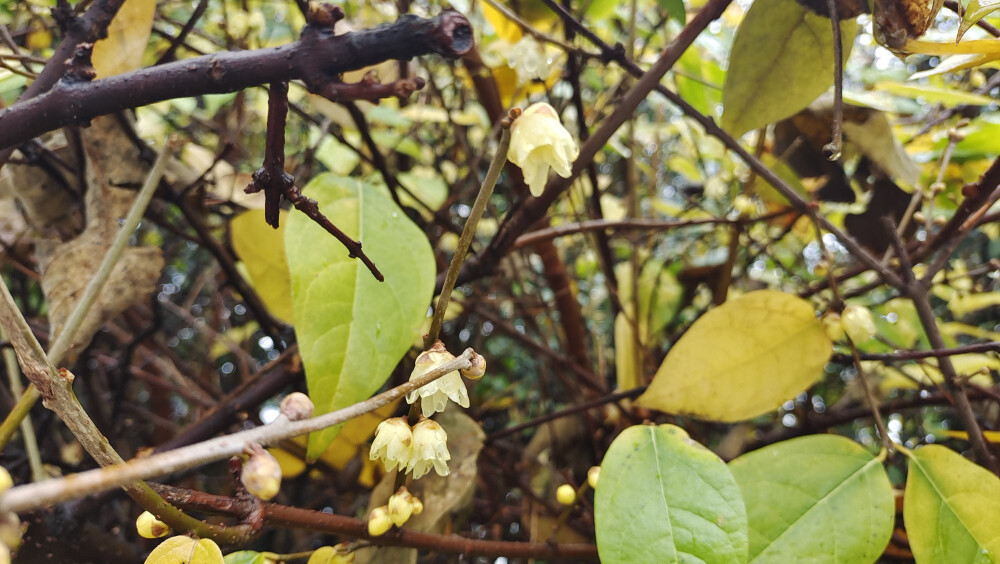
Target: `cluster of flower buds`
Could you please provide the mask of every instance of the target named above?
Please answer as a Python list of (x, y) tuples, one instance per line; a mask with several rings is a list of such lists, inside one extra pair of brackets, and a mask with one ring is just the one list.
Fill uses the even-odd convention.
[(389, 530), (392, 525), (399, 527), (406, 523), (412, 515), (419, 515), (423, 510), (423, 504), (418, 498), (410, 493), (405, 486), (401, 486), (389, 499), (387, 505), (377, 507), (370, 512), (368, 522), (368, 531), (371, 536), (380, 536)]
[(245, 452), (249, 457), (242, 467), (241, 480), (247, 491), (263, 500), (269, 500), (275, 496), (280, 489), (282, 474), (280, 465), (276, 458), (258, 444), (251, 444), (246, 447)]
[(439, 424), (432, 420), (423, 418), (411, 429), (404, 416), (386, 420), (379, 424), (369, 455), (371, 460), (381, 459), (387, 472), (397, 467), (406, 472), (412, 472), (415, 479), (420, 478), (432, 468), (441, 476), (449, 475), (447, 461), (451, 459), (447, 446), (447, 434)]
[(562, 177), (567, 178), (571, 175), (572, 164), (579, 154), (579, 148), (571, 135), (561, 123), (558, 114), (553, 107), (545, 103), (536, 103), (528, 107), (512, 123), (508, 159), (520, 168), (532, 195), (538, 197), (543, 194), (550, 168)]

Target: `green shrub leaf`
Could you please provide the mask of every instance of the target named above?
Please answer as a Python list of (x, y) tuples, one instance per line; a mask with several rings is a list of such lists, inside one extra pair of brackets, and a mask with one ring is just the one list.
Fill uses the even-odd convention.
[[(834, 61), (832, 26), (829, 19), (810, 12), (794, 0), (756, 0), (749, 9), (735, 36), (723, 91), (723, 106), (722, 127), (736, 136), (792, 115), (807, 106), (834, 83)], [(849, 54), (858, 25), (852, 18), (841, 22), (841, 36), (845, 60)]]
[[(395, 366), (419, 336), (419, 329), (426, 315), (434, 286), (435, 264), (431, 248), (425, 236), (388, 197), (377, 189), (354, 180), (322, 174), (306, 186), (304, 194), (318, 201), (321, 212), (350, 237), (361, 240), (364, 250), (385, 276), (385, 282), (379, 283), (358, 259), (350, 258), (342, 244), (301, 212), (289, 214), (286, 236), (286, 250), (291, 278), (294, 320), (310, 396), (316, 407), (316, 415), (326, 413), (366, 399), (381, 387)], [(310, 459), (318, 457), (340, 431), (337, 427), (311, 434), (307, 454)]]
[(730, 462), (730, 468), (742, 491), (749, 521), (750, 539), (750, 562), (870, 563), (875, 561), (883, 552), (892, 534), (895, 512), (892, 488), (881, 462), (856, 443), (846, 438), (833, 435), (817, 435), (784, 441), (746, 454)]
[(991, 563), (1000, 561), (1000, 479), (985, 469), (967, 460), (948, 448), (937, 445), (928, 445), (915, 450), (909, 456), (909, 470), (904, 497), (904, 520), (911, 549), (917, 562), (946, 562)]
[(628, 428), (612, 443), (603, 461), (595, 497), (596, 536), (600, 559), (605, 564), (652, 562), (663, 564), (690, 562), (733, 564), (747, 562), (747, 519), (738, 487), (726, 465), (713, 453), (688, 437), (685, 431), (672, 425), (649, 426), (640, 425)]

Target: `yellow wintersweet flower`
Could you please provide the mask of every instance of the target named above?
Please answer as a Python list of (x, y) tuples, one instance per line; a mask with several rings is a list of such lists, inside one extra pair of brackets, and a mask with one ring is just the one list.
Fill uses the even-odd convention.
[(547, 103), (537, 103), (528, 107), (511, 125), (511, 138), (508, 159), (521, 168), (526, 182), (533, 196), (538, 197), (543, 193), (550, 167), (562, 177), (567, 178), (571, 175), (572, 162), (579, 156), (579, 149), (570, 133), (563, 127), (555, 110)]

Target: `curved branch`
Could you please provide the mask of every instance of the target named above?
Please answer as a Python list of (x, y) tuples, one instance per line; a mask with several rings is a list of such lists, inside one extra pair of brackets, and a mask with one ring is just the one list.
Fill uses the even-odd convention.
[(95, 117), (170, 99), (208, 94), (228, 93), (267, 83), (302, 79), (311, 90), (318, 91), (337, 80), (341, 73), (359, 69), (392, 59), (407, 59), (433, 53), (450, 57), (461, 55), (473, 46), (472, 28), (464, 16), (454, 11), (446, 11), (436, 17), (428, 19), (406, 15), (393, 23), (336, 36), (326, 27), (307, 24), (299, 41), (281, 47), (239, 52), (225, 52), (165, 64), (90, 82), (59, 81), (48, 93), (15, 104), (0, 113), (0, 149), (17, 146), (45, 132), (68, 125), (86, 123)]

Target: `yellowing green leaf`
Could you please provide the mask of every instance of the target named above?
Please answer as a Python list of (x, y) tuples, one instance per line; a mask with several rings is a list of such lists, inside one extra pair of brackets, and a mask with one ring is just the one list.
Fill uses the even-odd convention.
[(891, 484), (880, 462), (854, 441), (836, 435), (816, 435), (780, 442), (744, 455), (730, 462), (729, 467), (742, 491), (749, 522), (750, 562), (810, 562), (815, 563), (874, 562), (881, 555), (891, 536), (895, 517), (894, 499)]
[(165, 540), (152, 551), (145, 561), (145, 564), (224, 564), (224, 559), (221, 551), (214, 541), (207, 539), (198, 540), (184, 536), (175, 536)]
[(243, 550), (225, 555), (224, 560), (224, 564), (266, 564), (269, 562), (273, 562), (273, 560), (269, 560), (265, 554), (249, 550)]
[(156, 0), (127, 0), (121, 7), (109, 26), (107, 37), (96, 42), (92, 55), (92, 63), (100, 79), (140, 68), (142, 62), (142, 58), (151, 33), (156, 7)]
[(986, 16), (1000, 8), (1000, 1), (996, 0), (970, 0), (965, 9), (957, 34), (956, 41), (960, 41), (966, 32), (974, 26), (979, 21)]
[(989, 105), (996, 102), (993, 98), (986, 96), (963, 91), (952, 88), (943, 88), (924, 85), (906, 84), (891, 82), (881, 82), (875, 85), (876, 90), (885, 91), (900, 96), (922, 101), (924, 103), (939, 103), (947, 107), (951, 107), (959, 105)]
[[(321, 211), (350, 237), (361, 240), (365, 251), (385, 276), (385, 282), (379, 283), (359, 260), (349, 257), (347, 250), (321, 227), (303, 214), (293, 212), (288, 219), (285, 239), (292, 289), (294, 319), (310, 395), (318, 415), (344, 407), (365, 399), (378, 390), (417, 337), (432, 296), (436, 266), (430, 246), (423, 232), (384, 194), (376, 188), (357, 181), (327, 174), (316, 177), (303, 189), (306, 195), (317, 200)], [(311, 435), (307, 455), (311, 460), (320, 455), (341, 429), (337, 427)]]
[(619, 312), (615, 319), (614, 331), (615, 355), (615, 365), (617, 385), (616, 389), (623, 391), (633, 389), (642, 384), (643, 369), (645, 356), (643, 348), (639, 345), (633, 324), (626, 316), (624, 312)]
[(264, 210), (250, 210), (235, 217), (230, 224), (233, 247), (249, 273), (250, 282), (270, 312), (279, 319), (289, 324), (293, 322), (290, 278), (285, 250), (285, 236), (284, 231), (288, 213), (281, 210), (279, 220), (279, 229), (274, 229), (264, 221)]
[(904, 520), (910, 547), (917, 562), (935, 562), (992, 563), (1000, 561), (1000, 479), (988, 471), (947, 448), (939, 445), (927, 445), (909, 453), (909, 470), (904, 497)]
[(649, 426), (639, 425), (628, 428), (615, 439), (604, 458), (595, 494), (595, 522), (597, 546), (601, 562), (608, 564), (645, 562), (663, 564), (690, 562), (737, 564), (747, 562), (747, 520), (739, 488), (726, 465), (713, 453), (688, 437), (685, 431), (672, 425)]
[(808, 302), (793, 295), (771, 290), (762, 290), (748, 293), (709, 311), (694, 323), (669, 352), (649, 388), (637, 401), (641, 405), (670, 413), (690, 415), (704, 419), (731, 422), (749, 418), (771, 411), (810, 386), (823, 374), (823, 367), (832, 352), (832, 345)]
[[(722, 127), (734, 135), (739, 135), (792, 115), (804, 108), (834, 83), (833, 37), (830, 20), (807, 10), (794, 0), (756, 0), (749, 9), (734, 38), (723, 94)], [(854, 19), (841, 22), (841, 35), (845, 60), (849, 52), (858, 27)]]

